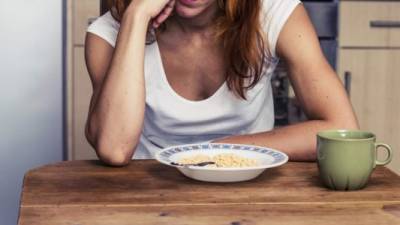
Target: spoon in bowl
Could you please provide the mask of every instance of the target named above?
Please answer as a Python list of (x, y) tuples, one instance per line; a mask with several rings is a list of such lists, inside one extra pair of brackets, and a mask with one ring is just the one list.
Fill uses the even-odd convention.
[(184, 164), (173, 162), (170, 163), (171, 165), (176, 166), (186, 167), (191, 166), (196, 166), (201, 167), (214, 164), (216, 163), (211, 161), (205, 161), (207, 162), (203, 162), (191, 164)]

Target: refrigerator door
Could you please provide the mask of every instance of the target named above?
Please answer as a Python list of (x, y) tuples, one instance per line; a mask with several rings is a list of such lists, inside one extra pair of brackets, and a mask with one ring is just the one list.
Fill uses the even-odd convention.
[(304, 5), (315, 28), (319, 38), (336, 38), (338, 33), (338, 3), (334, 2), (327, 2), (322, 1), (320, 2), (304, 2)]

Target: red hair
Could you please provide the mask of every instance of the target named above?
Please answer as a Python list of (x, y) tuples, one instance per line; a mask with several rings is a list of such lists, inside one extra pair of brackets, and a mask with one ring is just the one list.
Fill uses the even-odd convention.
[[(227, 70), (225, 76), (229, 89), (242, 98), (246, 100), (246, 92), (257, 84), (261, 78), (266, 62), (266, 58), (270, 55), (266, 48), (261, 24), (262, 0), (217, 0), (222, 13), (217, 22), (216, 31), (217, 36), (223, 45), (226, 62), (225, 60)], [(120, 21), (126, 8), (132, 0), (108, 0), (114, 18)]]

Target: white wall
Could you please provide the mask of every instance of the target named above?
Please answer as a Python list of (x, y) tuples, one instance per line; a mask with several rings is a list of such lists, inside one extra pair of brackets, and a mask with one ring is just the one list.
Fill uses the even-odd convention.
[(31, 168), (51, 162), (62, 160), (62, 41), (62, 0), (16, 0), (10, 1), (0, 0), (0, 225), (7, 225), (16, 224), (18, 211), (20, 192), (24, 173)]

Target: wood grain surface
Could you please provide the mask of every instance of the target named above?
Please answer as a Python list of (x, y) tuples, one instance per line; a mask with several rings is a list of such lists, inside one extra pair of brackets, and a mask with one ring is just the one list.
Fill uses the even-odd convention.
[(47, 166), (32, 170), (25, 175), (21, 204), (19, 224), (69, 224), (73, 225), (94, 224), (229, 224), (237, 225), (252, 224), (308, 224), (335, 224), (339, 221), (348, 221), (348, 224), (400, 224), (400, 177), (384, 167), (377, 167), (365, 189), (352, 192), (332, 191), (323, 187), (318, 178), (318, 171), (315, 163), (289, 163), (281, 167), (268, 170), (255, 180), (241, 183), (223, 184), (198, 182), (185, 177), (176, 170), (151, 160), (144, 161), (133, 161), (129, 166), (121, 168), (107, 167), (96, 161), (70, 161)]
[(330, 206), (290, 205), (212, 205), (208, 206), (189, 206), (183, 207), (171, 206), (129, 207), (131, 206), (121, 207), (44, 207), (24, 209), (21, 215), (21, 219), (20, 224), (63, 225), (89, 225), (93, 224), (106, 225), (130, 225), (134, 224), (147, 225), (161, 225), (165, 224), (172, 225), (276, 225), (280, 224), (301, 225), (319, 224), (330, 225), (346, 224), (347, 225), (366, 225), (370, 224), (389, 225), (395, 225), (400, 223), (400, 218), (390, 212), (374, 207), (368, 207)]

